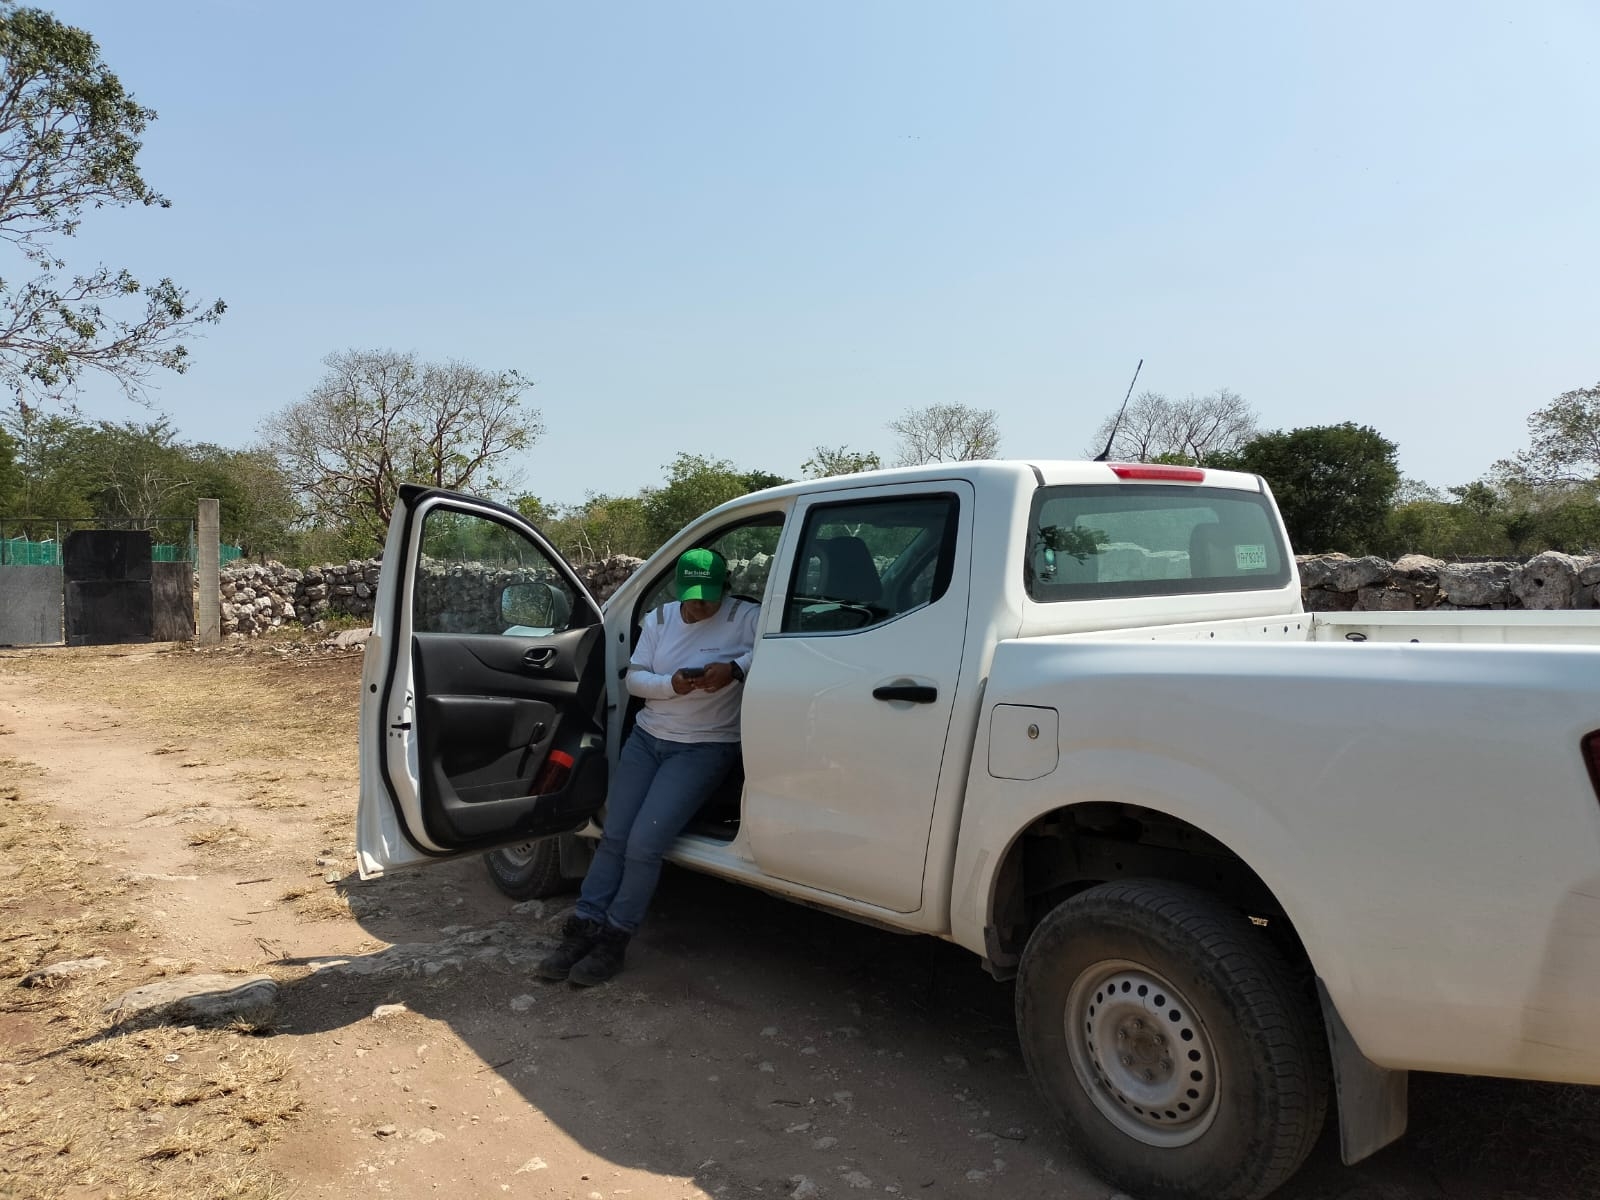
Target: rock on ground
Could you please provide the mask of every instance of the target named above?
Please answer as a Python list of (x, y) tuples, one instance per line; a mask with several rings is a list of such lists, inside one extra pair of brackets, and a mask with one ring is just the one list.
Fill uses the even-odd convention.
[(92, 957), (83, 959), (64, 961), (42, 967), (23, 977), (20, 981), (20, 987), (47, 987), (62, 979), (103, 970), (111, 965), (109, 960), (103, 957)]
[(269, 1023), (278, 1010), (279, 986), (268, 975), (245, 976), (214, 974), (199, 974), (155, 982), (130, 990), (109, 1003), (101, 1010), (120, 1023), (142, 1018), (185, 1023), (223, 1024), (238, 1020), (261, 1024)]

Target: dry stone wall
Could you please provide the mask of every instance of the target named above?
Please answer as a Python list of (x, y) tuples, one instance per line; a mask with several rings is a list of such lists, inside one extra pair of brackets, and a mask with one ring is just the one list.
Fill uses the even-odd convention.
[(1585, 609), (1600, 606), (1600, 556), (1574, 556), (1551, 551), (1524, 562), (1448, 562), (1413, 554), (1392, 562), (1373, 556), (1353, 558), (1340, 554), (1309, 556), (1298, 559), (1305, 607), (1313, 611), (1412, 611), (1478, 609)]
[[(222, 633), (252, 638), (290, 622), (311, 626), (332, 616), (371, 621), (381, 568), (379, 558), (297, 569), (273, 561), (263, 564), (236, 564), (221, 571)], [(426, 612), (467, 614), (466, 629), (489, 628), (499, 619), (499, 590), (507, 584), (534, 580), (539, 572), (511, 572), (477, 563), (426, 567), (422, 597)], [(615, 555), (577, 569), (591, 592), (603, 601), (637, 569), (642, 560)]]
[[(1411, 611), (1477, 609), (1583, 609), (1600, 607), (1600, 556), (1576, 556), (1549, 551), (1525, 562), (1452, 563), (1412, 554), (1396, 560), (1330, 554), (1301, 557), (1299, 561), (1305, 607), (1313, 611)], [(289, 622), (311, 625), (332, 615), (360, 620), (371, 619), (381, 564), (376, 558), (296, 570), (276, 562), (233, 566), (222, 570), (223, 633), (252, 637)], [(536, 576), (470, 563), (430, 569), (423, 596), (434, 611), (478, 614), (467, 624), (472, 628), (491, 628), (499, 619), (498, 598), (501, 587)], [(636, 571), (643, 560), (615, 556), (577, 568), (590, 592), (603, 601)], [(747, 562), (730, 562), (730, 580), (736, 592), (759, 594), (771, 562), (763, 554)]]

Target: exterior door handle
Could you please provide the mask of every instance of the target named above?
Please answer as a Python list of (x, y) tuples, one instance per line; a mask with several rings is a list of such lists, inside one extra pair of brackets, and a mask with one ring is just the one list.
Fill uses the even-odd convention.
[(556, 659), (556, 649), (552, 647), (539, 647), (527, 651), (522, 658), (523, 665), (531, 669), (542, 670), (550, 667)]
[(907, 684), (878, 686), (873, 692), (873, 698), (883, 701), (908, 701), (914, 703), (929, 704), (937, 701), (937, 688), (930, 686)]

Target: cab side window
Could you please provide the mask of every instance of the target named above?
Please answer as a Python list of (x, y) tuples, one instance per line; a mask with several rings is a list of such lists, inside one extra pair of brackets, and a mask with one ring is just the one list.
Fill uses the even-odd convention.
[(424, 514), (421, 549), (413, 582), (413, 631), (417, 633), (480, 634), (540, 637), (560, 633), (577, 624), (585, 624), (584, 606), (548, 555), (516, 529), (479, 514), (434, 507)]
[[(771, 567), (781, 535), (784, 517), (782, 513), (769, 513), (718, 531), (709, 538), (698, 541), (697, 546), (714, 550), (723, 556), (729, 567), (729, 594), (758, 603), (762, 601)], [(636, 614), (636, 622), (646, 614), (676, 599), (674, 571), (669, 566), (641, 603)]]
[(838, 633), (870, 628), (939, 601), (948, 586), (953, 563), (959, 500), (955, 496), (941, 493), (883, 500), (814, 506), (808, 513), (789, 588), (784, 598), (783, 633)]

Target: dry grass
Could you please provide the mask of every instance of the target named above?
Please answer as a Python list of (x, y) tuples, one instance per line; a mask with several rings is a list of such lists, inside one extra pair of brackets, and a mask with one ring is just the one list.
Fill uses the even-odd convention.
[(303, 887), (291, 888), (280, 897), (281, 902), (291, 903), (298, 918), (308, 921), (350, 919), (353, 915), (349, 897), (328, 885), (318, 887)]
[[(241, 1023), (230, 1029), (146, 1028), (108, 1032), (100, 1008), (111, 995), (166, 972), (149, 960), (150, 943), (130, 908), (143, 884), (107, 880), (70, 827), (22, 794), (35, 767), (0, 757), (0, 1008), (12, 1012), (4, 1061), (23, 1066), (0, 1068), (0, 1197), (104, 1197), (117, 1200), (189, 1200), (193, 1197), (282, 1200), (290, 1190), (259, 1162), (259, 1152), (297, 1118), (300, 1104), (288, 1061), (256, 1025)], [(15, 673), (113, 708), (120, 736), (141, 738), (174, 769), (227, 768), (245, 781), (248, 810), (324, 808), (299, 820), (324, 826), (328, 845), (349, 840), (348, 787), (353, 782), (361, 657), (284, 657), (267, 645), (199, 653), (186, 648), (123, 650), (89, 648), (0, 653), (0, 673)], [(207, 859), (234, 849), (259, 850), (220, 799), (217, 808), (203, 802), (152, 807), (143, 820), (184, 826), (184, 841)], [(108, 974), (67, 978), (54, 988), (17, 989), (14, 978), (44, 963), (98, 954), (111, 958), (121, 974), (110, 987)], [(320, 884), (284, 897), (300, 920), (349, 918), (349, 904), (337, 889)]]
[[(260, 1166), (256, 1155), (298, 1118), (300, 1103), (288, 1059), (250, 1026), (220, 1029), (158, 1027), (108, 1031), (101, 1009), (113, 985), (120, 990), (162, 972), (154, 966), (136, 970), (139, 923), (127, 906), (133, 885), (112, 879), (50, 808), (28, 798), (9, 772), (0, 795), (0, 903), (0, 1010), (11, 1014), (0, 1079), (0, 1196), (51, 1199), (91, 1195), (122, 1200), (187, 1200), (195, 1196), (279, 1200), (288, 1194), (282, 1180)], [(17, 978), (43, 964), (98, 954), (116, 964), (105, 973), (60, 979), (50, 987), (20, 989)]]
[[(0, 977), (21, 976), (43, 963), (90, 956), (104, 947), (103, 935), (129, 931), (135, 923), (126, 912), (112, 911), (113, 903), (128, 893), (129, 884), (106, 878), (97, 868), (101, 864), (80, 846), (73, 828), (58, 820), (47, 806), (28, 800), (16, 784), (0, 785), (0, 858), (10, 869), (0, 875)], [(18, 919), (23, 910), (44, 903), (54, 910), (33, 920)], [(28, 1001), (8, 996), (0, 1011)]]
[[(152, 735), (153, 750), (194, 756), (182, 765), (235, 762), (240, 759), (281, 760), (285, 747), (292, 747), (296, 763), (321, 762), (343, 767), (354, 763), (361, 655), (282, 655), (265, 638), (261, 644), (235, 644), (201, 652), (187, 647), (123, 650), (60, 647), (0, 654), (0, 671), (70, 685), (75, 692), (117, 707), (120, 716)], [(196, 730), (204, 731), (204, 742), (196, 742)]]
[(302, 809), (310, 806), (310, 801), (302, 795), (273, 792), (262, 792), (253, 796), (249, 802), (251, 807), (264, 811), (275, 811), (289, 809)]
[(186, 836), (186, 843), (192, 847), (217, 847), (240, 846), (250, 841), (252, 836), (248, 830), (231, 823), (219, 825), (210, 825), (193, 831)]

